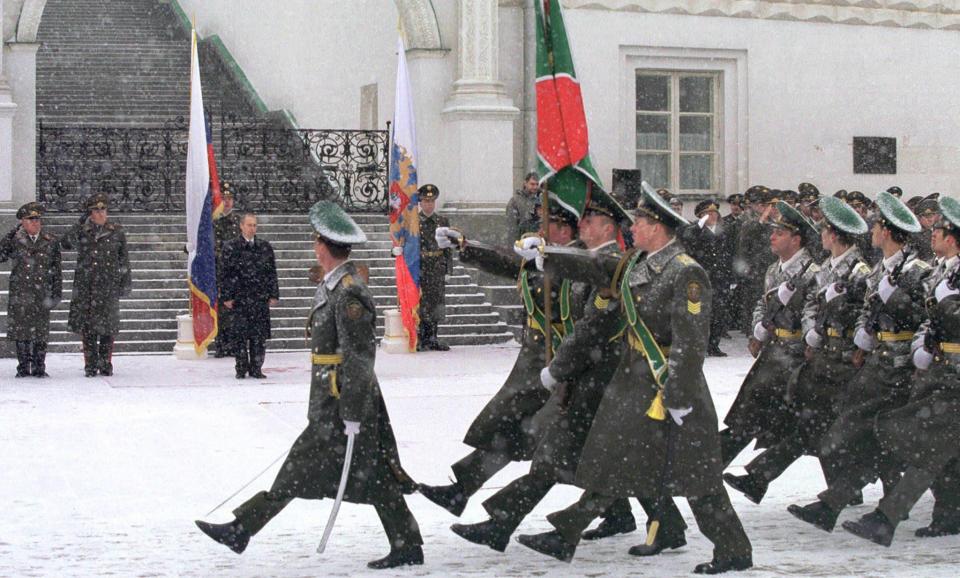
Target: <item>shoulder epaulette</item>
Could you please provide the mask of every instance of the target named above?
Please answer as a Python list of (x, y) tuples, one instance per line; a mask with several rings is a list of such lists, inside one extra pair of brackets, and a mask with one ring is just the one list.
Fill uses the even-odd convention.
[(926, 270), (932, 268), (927, 262), (923, 260), (918, 258), (913, 258), (905, 267), (906, 270), (914, 269), (912, 268), (917, 267), (922, 270)]
[(348, 288), (352, 286), (355, 283), (353, 278), (351, 274), (346, 274), (341, 280), (341, 284), (342, 284), (344, 288)]
[(688, 266), (696, 263), (695, 260), (685, 253), (680, 253), (675, 257), (682, 265)]
[(871, 270), (869, 265), (862, 261), (860, 261), (854, 266), (853, 271), (854, 273), (864, 275), (869, 275)]

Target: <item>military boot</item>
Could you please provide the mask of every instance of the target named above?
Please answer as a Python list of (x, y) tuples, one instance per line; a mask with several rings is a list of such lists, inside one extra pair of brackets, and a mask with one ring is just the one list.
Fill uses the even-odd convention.
[(233, 551), (238, 554), (242, 553), (248, 545), (250, 535), (244, 530), (243, 526), (235, 521), (224, 524), (211, 524), (197, 519), (195, 523), (199, 529), (215, 541), (225, 545)]
[(369, 562), (367, 566), (372, 569), (387, 569), (402, 566), (422, 565), (424, 562), (422, 547), (418, 545), (392, 549), (386, 557)]
[(637, 529), (636, 521), (632, 514), (621, 516), (622, 515), (612, 516), (603, 519), (597, 528), (583, 532), (581, 538), (587, 540), (596, 540), (601, 539), (619, 534), (631, 533)]
[(452, 513), (454, 515), (458, 517), (462, 514), (467, 504), (468, 498), (462, 485), (458, 483), (454, 483), (446, 486), (432, 486), (421, 484), (419, 487), (419, 492), (430, 501)]
[(47, 351), (47, 342), (39, 341), (34, 342), (33, 355), (33, 361), (32, 376), (39, 378), (45, 378), (49, 376), (45, 370), (45, 359)]
[(566, 541), (558, 531), (552, 531), (534, 535), (522, 535), (518, 536), (517, 541), (523, 545), (539, 553), (553, 557), (561, 561), (567, 562), (571, 562), (574, 556), (577, 546)]
[(887, 547), (891, 545), (895, 530), (895, 526), (887, 517), (884, 513), (878, 510), (874, 511), (865, 515), (856, 521), (849, 520), (842, 523), (842, 527), (847, 531), (857, 536)]
[(663, 532), (658, 532), (655, 537), (652, 543), (645, 543), (631, 547), (628, 552), (630, 555), (642, 557), (653, 556), (667, 549), (676, 549), (686, 545), (685, 534), (673, 535), (668, 535)]
[(99, 366), (99, 358), (98, 360), (99, 351), (96, 336), (84, 334), (82, 338), (83, 342), (84, 367), (85, 377), (96, 377)]
[(493, 519), (482, 522), (473, 524), (454, 524), (450, 527), (452, 531), (466, 540), (473, 543), (486, 546), (499, 552), (504, 552), (508, 544), (512, 529), (506, 527), (501, 523)]
[(927, 526), (919, 528), (915, 531), (915, 536), (919, 538), (923, 538), (940, 537), (950, 535), (955, 535), (960, 534), (960, 524), (953, 525), (936, 521)]
[(768, 483), (750, 474), (738, 476), (728, 473), (724, 473), (722, 477), (725, 482), (734, 489), (742, 493), (751, 501), (759, 505), (768, 488)]
[(706, 563), (698, 564), (694, 569), (694, 574), (706, 574), (710, 575), (724, 573), (730, 571), (745, 570), (752, 567), (752, 556), (747, 556), (737, 557), (726, 559), (715, 559)]
[(98, 369), (100, 374), (106, 376), (113, 376), (112, 353), (114, 340), (112, 336), (101, 336), (99, 345), (98, 346)]
[(840, 513), (839, 511), (835, 511), (823, 502), (818, 501), (804, 506), (790, 505), (787, 510), (797, 518), (828, 532), (832, 532)]
[(32, 373), (32, 367), (31, 344), (29, 341), (15, 341), (18, 364), (17, 367), (17, 372), (15, 377), (20, 378), (30, 376)]

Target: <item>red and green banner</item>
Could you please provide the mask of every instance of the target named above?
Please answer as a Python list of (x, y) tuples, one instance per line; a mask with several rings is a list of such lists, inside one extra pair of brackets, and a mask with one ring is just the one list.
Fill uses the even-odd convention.
[(580, 85), (577, 78), (559, 0), (536, 0), (537, 32), (536, 96), (537, 100), (537, 149), (541, 184), (545, 183), (559, 203), (579, 217), (591, 194), (603, 194), (601, 181), (590, 159), (588, 132)]

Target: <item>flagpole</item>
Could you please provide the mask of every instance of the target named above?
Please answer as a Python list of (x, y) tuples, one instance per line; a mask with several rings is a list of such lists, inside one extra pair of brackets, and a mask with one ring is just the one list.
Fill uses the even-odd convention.
[[(545, 326), (544, 330), (545, 342), (545, 366), (549, 366), (552, 359), (552, 307), (551, 276), (549, 272), (544, 271), (543, 276), (544, 306)], [(545, 244), (549, 238), (549, 194), (545, 183), (541, 190), (542, 198), (542, 208), (541, 215), (544, 238)]]

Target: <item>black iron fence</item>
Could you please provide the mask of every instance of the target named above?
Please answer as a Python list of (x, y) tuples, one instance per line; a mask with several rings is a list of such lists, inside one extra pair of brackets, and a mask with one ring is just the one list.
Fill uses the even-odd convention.
[[(280, 128), (262, 121), (245, 121), (230, 117), (219, 117), (213, 124), (212, 134), (220, 179), (231, 183), (239, 206), (264, 213), (302, 212), (321, 199), (334, 200), (352, 212), (387, 212), (388, 132), (382, 131), (294, 129)], [(111, 197), (111, 210), (119, 212), (184, 212), (186, 157), (188, 132), (185, 119), (179, 118), (160, 127), (149, 128), (101, 127), (61, 127), (39, 126), (37, 167), (38, 197), (51, 211), (77, 212), (89, 194), (104, 192)]]

